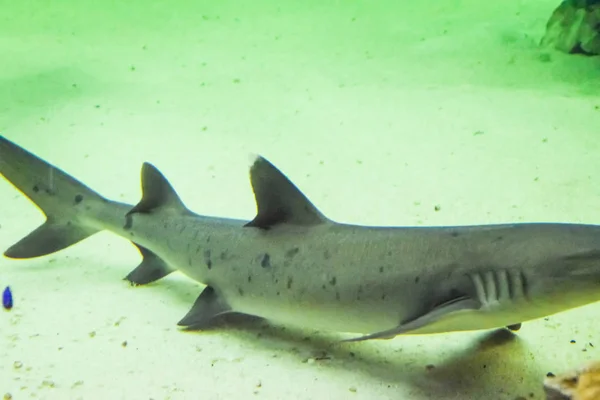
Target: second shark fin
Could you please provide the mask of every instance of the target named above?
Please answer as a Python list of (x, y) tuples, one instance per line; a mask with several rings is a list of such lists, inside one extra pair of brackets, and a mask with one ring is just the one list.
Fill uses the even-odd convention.
[(202, 292), (186, 316), (178, 322), (179, 326), (201, 329), (210, 325), (213, 320), (217, 317), (224, 314), (232, 313), (233, 311), (229, 305), (218, 293), (214, 288), (207, 286)]
[(265, 158), (258, 156), (251, 167), (250, 172), (250, 178), (257, 205), (257, 216), (245, 226), (268, 229), (276, 225), (285, 223), (295, 225), (307, 226), (316, 225), (329, 221), (310, 201), (286, 176)]
[(137, 213), (147, 214), (158, 209), (166, 209), (173, 212), (185, 213), (189, 211), (181, 200), (172, 186), (162, 173), (155, 167), (152, 164), (145, 162), (142, 167), (141, 175), (143, 196), (139, 203), (132, 208), (127, 214), (128, 216)]
[(343, 342), (353, 342), (374, 339), (391, 339), (398, 335), (408, 333), (444, 320), (453, 318), (465, 313), (471, 312), (479, 309), (480, 305), (477, 301), (467, 297), (460, 297), (441, 304), (430, 311), (412, 320), (401, 324), (394, 328), (387, 330), (355, 338), (343, 340)]
[(144, 247), (134, 243), (135, 246), (137, 247), (143, 258), (142, 262), (132, 271), (127, 275), (125, 279), (134, 285), (144, 285), (153, 282), (162, 278), (174, 271), (169, 265), (154, 253)]

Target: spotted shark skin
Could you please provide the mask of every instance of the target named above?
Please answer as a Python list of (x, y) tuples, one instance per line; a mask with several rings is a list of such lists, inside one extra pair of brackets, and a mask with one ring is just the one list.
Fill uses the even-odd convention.
[(0, 174), (41, 209), (47, 218), (43, 224), (5, 251), (5, 256), (12, 259), (26, 259), (45, 256), (66, 248), (100, 231), (107, 230), (131, 241), (141, 253), (142, 261), (125, 279), (136, 285), (149, 284), (177, 271), (206, 286), (186, 316), (179, 322), (180, 326), (199, 329), (207, 328), (222, 314), (241, 313), (299, 327), (360, 335), (348, 340), (385, 339), (404, 334), (425, 334), (492, 329), (508, 326), (515, 330), (524, 322), (600, 301), (600, 226), (558, 223), (530, 223), (433, 227), (387, 227), (359, 226), (335, 222), (325, 217), (286, 176), (267, 160), (258, 155), (250, 169), (250, 178), (257, 205), (257, 216), (250, 221), (199, 215), (187, 208), (164, 176), (151, 163), (144, 163), (141, 174), (143, 197), (136, 205), (112, 201), (100, 195), (70, 175), (0, 135)]

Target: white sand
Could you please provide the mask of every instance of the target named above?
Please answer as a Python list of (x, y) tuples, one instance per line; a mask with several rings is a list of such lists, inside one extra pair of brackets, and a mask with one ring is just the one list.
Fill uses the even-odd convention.
[[(600, 96), (600, 61), (588, 58), (544, 53), (537, 48), (546, 21), (559, 0), (484, 2), (480, 0), (417, 2), (378, 2), (306, 1), (302, 6), (256, 0), (241, 8), (233, 1), (176, 2), (137, 0), (110, 7), (107, 2), (87, 0), (69, 8), (32, 1), (6, 2), (0, 15), (0, 133), (66, 170), (109, 197), (133, 203), (139, 199), (139, 166), (145, 159), (159, 166), (194, 212), (252, 219), (255, 208), (247, 176), (248, 153), (262, 153), (289, 175), (326, 215), (336, 220), (366, 224), (464, 224), (521, 221), (554, 221), (600, 223)], [(413, 337), (336, 346), (341, 335), (257, 325), (224, 327), (205, 333), (181, 333), (176, 326), (202, 288), (177, 274), (148, 287), (132, 289), (121, 280), (138, 262), (137, 251), (126, 241), (104, 232), (62, 252), (38, 260), (16, 261), (0, 258), (0, 286), (11, 285), (15, 298), (14, 310), (0, 314), (0, 393), (10, 392), (15, 399), (487, 399), (542, 398), (541, 381), (548, 371), (559, 372), (599, 357), (598, 304), (525, 324), (516, 339), (495, 346), (490, 332)], [(43, 221), (37, 209), (2, 180), (0, 184), (0, 248), (5, 249)]]

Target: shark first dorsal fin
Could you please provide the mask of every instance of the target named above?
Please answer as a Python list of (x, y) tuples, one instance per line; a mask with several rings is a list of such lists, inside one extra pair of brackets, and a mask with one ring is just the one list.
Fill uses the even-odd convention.
[(141, 201), (130, 210), (127, 215), (138, 213), (149, 213), (160, 208), (183, 213), (188, 212), (187, 208), (181, 200), (169, 182), (159, 170), (151, 164), (146, 162), (143, 165), (141, 173), (142, 187), (143, 194)]
[(286, 176), (267, 160), (261, 156), (257, 156), (250, 169), (250, 178), (257, 205), (257, 216), (245, 226), (267, 229), (279, 224), (287, 224), (305, 226), (317, 225), (329, 221), (310, 201)]

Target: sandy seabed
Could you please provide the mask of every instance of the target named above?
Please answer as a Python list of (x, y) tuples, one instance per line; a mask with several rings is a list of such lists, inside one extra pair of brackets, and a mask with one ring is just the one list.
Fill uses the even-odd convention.
[[(479, 0), (424, 2), (363, 1), (245, 2), (131, 0), (120, 2), (6, 1), (0, 19), (0, 133), (60, 167), (108, 197), (135, 204), (140, 196), (139, 167), (149, 160), (164, 172), (189, 207), (201, 214), (251, 219), (256, 211), (247, 173), (249, 154), (262, 154), (283, 170), (328, 217), (338, 221), (371, 225), (438, 225), (538, 221), (600, 223), (600, 63), (598, 59), (557, 54), (537, 47), (547, 20), (559, 0), (483, 2)], [(559, 372), (600, 357), (599, 303), (525, 324), (515, 337), (500, 331), (400, 337), (390, 341), (338, 344), (342, 334), (308, 331), (268, 324), (226, 325), (207, 332), (185, 333), (175, 327), (203, 287), (177, 274), (146, 287), (129, 287), (122, 279), (139, 261), (139, 255), (127, 241), (104, 232), (72, 247), (47, 257), (22, 261), (0, 259), (0, 287), (11, 285), (16, 303), (12, 311), (0, 313), (0, 393), (10, 393), (13, 399), (449, 399), (543, 399), (541, 381), (548, 371)], [(0, 248), (7, 248), (43, 221), (41, 213), (7, 183), (0, 181)]]

